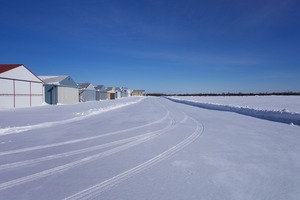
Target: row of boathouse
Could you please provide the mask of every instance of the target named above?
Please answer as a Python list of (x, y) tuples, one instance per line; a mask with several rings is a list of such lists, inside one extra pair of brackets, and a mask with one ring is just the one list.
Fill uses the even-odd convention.
[(44, 103), (51, 104), (73, 104), (81, 102), (105, 100), (109, 100), (132, 96), (141, 96), (145, 95), (145, 90), (131, 90), (125, 87), (107, 87), (103, 85), (93, 85), (90, 83), (77, 83), (69, 76), (37, 76), (22, 64), (0, 64), (0, 108), (14, 108), (38, 106)]

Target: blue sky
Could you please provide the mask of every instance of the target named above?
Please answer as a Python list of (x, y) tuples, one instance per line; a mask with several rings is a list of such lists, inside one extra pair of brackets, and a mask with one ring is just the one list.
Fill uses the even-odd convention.
[(49, 1), (31, 0), (12, 0), (6, 1), (0, 0), (0, 63), (22, 63), (38, 75), (70, 75), (77, 82), (88, 82), (110, 86), (126, 86), (133, 89), (144, 89), (148, 92), (182, 93), (227, 92), (257, 92), (300, 91), (300, 2), (296, 0), (158, 0), (53, 0)]

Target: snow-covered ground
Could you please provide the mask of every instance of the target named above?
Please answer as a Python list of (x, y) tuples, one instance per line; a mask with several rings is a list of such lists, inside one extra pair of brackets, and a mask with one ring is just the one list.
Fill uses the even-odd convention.
[[(300, 127), (256, 118), (236, 113), (202, 108), (172, 101), (165, 98), (143, 97), (132, 97), (113, 101), (95, 102), (64, 106), (45, 106), (25, 109), (5, 110), (0, 111), (0, 199), (103, 199), (107, 200), (126, 199), (130, 200), (137, 199), (223, 199), (300, 199)], [(280, 107), (267, 108), (262, 105), (238, 104), (234, 102), (218, 102), (208, 101), (204, 103), (217, 103), (223, 105), (235, 105), (240, 108), (246, 105), (253, 108), (279, 110), (286, 109), (290, 112), (297, 112), (299, 100), (292, 99), (286, 106), (281, 106), (274, 100), (269, 100), (268, 106), (272, 105)]]
[(292, 112), (296, 112), (300, 113), (300, 96), (204, 96), (200, 97), (194, 96), (182, 96), (180, 97), (175, 97), (185, 100), (195, 101), (204, 103), (208, 103), (226, 105), (231, 105), (243, 107), (247, 107), (265, 110), (284, 110)]
[(259, 118), (284, 123), (300, 125), (300, 96), (255, 96), (241, 97), (234, 96), (228, 97), (193, 97), (185, 96), (183, 97), (169, 97), (169, 99), (179, 103), (184, 103), (190, 105), (213, 110), (225, 111), (234, 112), (241, 114)]
[(80, 121), (87, 118), (109, 111), (133, 104), (138, 102), (143, 99), (139, 97), (132, 97), (130, 98), (125, 98), (119, 99), (115, 101), (104, 101), (98, 102), (94, 101), (76, 104), (77, 105), (57, 105), (55, 106), (47, 104), (43, 106), (31, 108), (9, 109), (4, 110), (0, 111), (1, 122), (0, 123), (0, 135), (8, 134), (12, 133), (25, 131), (34, 129), (38, 128), (49, 127), (60, 124), (67, 124), (65, 123)]

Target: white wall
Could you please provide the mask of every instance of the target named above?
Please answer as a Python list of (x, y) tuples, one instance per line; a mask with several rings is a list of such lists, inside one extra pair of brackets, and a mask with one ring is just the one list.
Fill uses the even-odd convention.
[(0, 79), (0, 108), (13, 108), (14, 106), (14, 99), (13, 95), (14, 91), (13, 87), (13, 82), (12, 80)]
[(31, 86), (31, 95), (32, 93), (31, 100), (31, 105), (34, 106), (41, 105), (44, 101), (44, 89), (42, 84), (40, 83), (33, 83), (32, 81)]
[(24, 81), (1, 79), (0, 77), (0, 109), (3, 108), (17, 108), (34, 106), (41, 105), (43, 102), (43, 87), (42, 83), (36, 83)]
[(71, 104), (78, 103), (79, 101), (79, 90), (77, 88), (63, 87), (58, 87), (58, 103), (67, 104)]

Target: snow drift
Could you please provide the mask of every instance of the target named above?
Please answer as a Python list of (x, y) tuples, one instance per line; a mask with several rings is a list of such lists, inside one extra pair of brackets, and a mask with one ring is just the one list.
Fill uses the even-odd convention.
[(105, 105), (107, 106), (102, 105), (101, 107), (91, 108), (87, 110), (75, 112), (75, 116), (70, 118), (62, 119), (61, 119), (57, 121), (49, 121), (30, 125), (18, 126), (1, 128), (1, 125), (0, 128), (0, 136), (14, 133), (18, 133), (36, 129), (45, 128), (47, 128), (58, 125), (74, 122), (89, 118), (102, 113), (117, 109), (134, 104), (139, 102), (144, 99), (142, 98), (136, 98), (138, 99), (131, 98), (131, 101), (118, 103), (114, 103), (111, 105)]
[(285, 109), (279, 110), (269, 110), (253, 108), (240, 106), (231, 105), (227, 105), (214, 103), (206, 103), (200, 102), (193, 100), (184, 100), (179, 98), (171, 97), (165, 97), (168, 99), (172, 101), (202, 108), (213, 110), (224, 111), (233, 112), (262, 119), (278, 122), (285, 123), (293, 125), (299, 125), (300, 127), (300, 113), (295, 112), (291, 112)]

